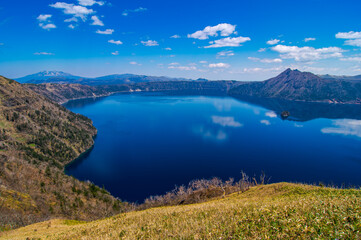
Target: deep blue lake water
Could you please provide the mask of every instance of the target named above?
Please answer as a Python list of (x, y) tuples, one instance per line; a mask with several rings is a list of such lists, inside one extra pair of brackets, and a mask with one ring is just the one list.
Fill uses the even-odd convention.
[[(324, 105), (298, 105), (264, 102), (264, 107), (260, 104), (255, 105), (228, 97), (182, 96), (169, 96), (158, 94), (124, 94), (95, 99), (85, 99), (72, 101), (64, 105), (70, 110), (84, 115), (92, 119), (98, 132), (93, 149), (81, 159), (67, 167), (66, 173), (82, 180), (89, 180), (100, 186), (103, 186), (114, 195), (124, 200), (142, 202), (147, 196), (162, 194), (173, 189), (175, 185), (186, 184), (193, 179), (219, 177), (226, 180), (230, 177), (239, 178), (242, 170), (251, 176), (258, 175), (263, 171), (271, 178), (270, 182), (288, 181), (294, 182), (357, 185), (361, 185), (361, 132), (360, 107), (334, 108)], [(287, 110), (292, 109), (290, 118), (286, 120), (280, 119), (278, 110)]]

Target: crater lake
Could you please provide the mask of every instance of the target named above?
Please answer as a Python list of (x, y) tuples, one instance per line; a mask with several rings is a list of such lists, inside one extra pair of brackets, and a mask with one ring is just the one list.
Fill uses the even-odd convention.
[[(73, 100), (64, 105), (73, 112), (83, 114), (91, 119), (98, 131), (93, 148), (81, 157), (67, 166), (66, 173), (80, 180), (88, 180), (106, 189), (112, 194), (120, 199), (140, 203), (149, 196), (163, 194), (177, 186), (188, 184), (191, 180), (204, 178), (219, 177), (225, 180), (231, 177), (239, 180), (241, 170), (251, 177), (258, 176), (264, 171), (269, 182), (279, 182), (283, 181), (343, 186), (361, 186), (361, 109), (359, 105), (347, 105), (289, 102), (266, 99), (237, 99), (225, 96), (180, 96), (157, 93), (135, 93), (133, 94), (119, 94), (101, 98)], [(284, 120), (281, 116), (281, 111), (290, 111), (290, 116)]]

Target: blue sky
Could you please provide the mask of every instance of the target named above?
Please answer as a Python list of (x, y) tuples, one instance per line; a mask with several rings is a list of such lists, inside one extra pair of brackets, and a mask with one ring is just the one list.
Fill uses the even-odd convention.
[(361, 2), (346, 0), (301, 0), (268, 0), (196, 1), (184, 0), (180, 1), (140, 0), (127, 1), (103, 0), (57, 0), (18, 1), (0, 1), (0, 74), (9, 77), (14, 78), (45, 70), (59, 70), (82, 76), (93, 77), (118, 73), (129, 73), (150, 75), (195, 78), (247, 80), (262, 80), (275, 75), (289, 67), (321, 74), (356, 75), (361, 74)]

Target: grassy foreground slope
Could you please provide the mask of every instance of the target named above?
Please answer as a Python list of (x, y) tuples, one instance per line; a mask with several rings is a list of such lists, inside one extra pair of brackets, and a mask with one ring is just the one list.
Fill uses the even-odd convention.
[(142, 211), (125, 213), (101, 220), (90, 222), (83, 222), (64, 220), (53, 220), (35, 224), (12, 231), (4, 233), (1, 239), (270, 239), (309, 239), (313, 238), (328, 239), (361, 239), (361, 191), (352, 189), (344, 190), (286, 183), (279, 183), (254, 187), (243, 193), (236, 193), (223, 198), (203, 203), (181, 206), (155, 208)]

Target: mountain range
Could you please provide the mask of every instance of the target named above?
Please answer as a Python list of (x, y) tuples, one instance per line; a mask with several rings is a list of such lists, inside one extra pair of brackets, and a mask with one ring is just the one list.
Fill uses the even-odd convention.
[[(94, 85), (105, 85), (124, 84), (144, 82), (167, 81), (192, 81), (192, 79), (180, 78), (174, 78), (163, 76), (153, 76), (130, 74), (115, 74), (109, 75), (93, 78), (77, 76), (61, 71), (43, 71), (37, 73), (14, 79), (15, 80), (21, 83), (31, 83), (35, 84), (48, 83), (71, 84)], [(361, 81), (361, 75), (352, 76), (342, 75), (334, 75), (327, 74), (323, 75), (316, 75), (322, 79), (331, 80), (354, 81)], [(201, 78), (196, 81), (207, 81), (209, 80)]]
[[(145, 80), (153, 77), (144, 76), (136, 81), (125, 84), (99, 84), (99, 82), (88, 85), (76, 84), (57, 84), (53, 83), (39, 84), (27, 84), (29, 88), (59, 103), (63, 103), (69, 100), (80, 98), (104, 96), (119, 92), (132, 92), (136, 91), (149, 92), (166, 92), (174, 94), (194, 94), (217, 95), (228, 95), (239, 98), (250, 97), (308, 102), (338, 103), (347, 104), (361, 104), (361, 81), (333, 79), (326, 79), (309, 72), (302, 72), (298, 70), (287, 69), (276, 77), (263, 81), (252, 82), (230, 81), (216, 81), (200, 80), (186, 81), (172, 79), (167, 81), (165, 77), (162, 81), (149, 80)], [(112, 77), (108, 77), (100, 78), (102, 83), (117, 82), (122, 82)]]
[(116, 74), (110, 75), (94, 78), (89, 78), (85, 77), (75, 76), (71, 74), (60, 71), (44, 71), (29, 75), (20, 78), (14, 79), (21, 83), (37, 84), (48, 83), (71, 84), (92, 85), (106, 85), (127, 84), (143, 82), (173, 81), (191, 81), (191, 79), (179, 78), (174, 78), (162, 76), (152, 76), (129, 74)]

